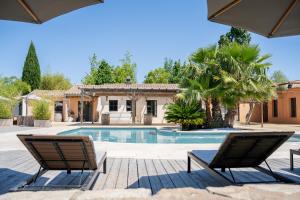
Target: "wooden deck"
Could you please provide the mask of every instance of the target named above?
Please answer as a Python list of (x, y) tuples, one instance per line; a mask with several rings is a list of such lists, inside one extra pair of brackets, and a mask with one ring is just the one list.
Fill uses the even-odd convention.
[[(192, 164), (192, 173), (186, 173), (186, 168), (187, 164), (185, 160), (142, 159), (108, 158), (106, 174), (100, 174), (93, 188), (95, 190), (118, 188), (146, 188), (151, 189), (153, 195), (162, 188), (181, 188), (185, 187), (202, 188), (209, 186), (222, 186), (227, 185), (221, 180), (217, 179), (212, 176), (205, 170), (193, 163)], [(39, 167), (37, 163), (29, 153), (25, 151), (2, 151), (0, 154), (0, 194), (7, 193), (10, 189), (19, 185), (37, 171)], [(90, 172), (84, 172), (83, 176), (80, 172), (73, 172), (69, 175), (61, 171), (49, 171), (40, 178), (37, 181), (31, 188), (33, 189), (42, 187), (47, 188), (52, 187), (59, 188), (66, 185), (76, 185), (84, 183)], [(289, 159), (269, 160), (269, 163), (273, 170), (299, 183), (300, 183), (300, 159), (295, 158), (295, 171), (289, 171)], [(255, 182), (270, 181), (275, 180), (269, 176), (250, 168), (245, 169), (234, 169), (233, 172), (237, 181), (246, 182)], [(229, 172), (225, 173), (229, 178)]]

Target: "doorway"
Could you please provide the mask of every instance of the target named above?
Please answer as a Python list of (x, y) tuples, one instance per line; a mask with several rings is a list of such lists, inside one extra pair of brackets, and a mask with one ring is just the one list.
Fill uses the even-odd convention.
[[(92, 107), (91, 102), (87, 101), (84, 101), (83, 104), (83, 121), (86, 122), (92, 121)], [(78, 105), (78, 121), (80, 121), (81, 108), (81, 104), (79, 100)]]
[(264, 103), (263, 104), (263, 120), (264, 122), (268, 122), (268, 103), (266, 102)]

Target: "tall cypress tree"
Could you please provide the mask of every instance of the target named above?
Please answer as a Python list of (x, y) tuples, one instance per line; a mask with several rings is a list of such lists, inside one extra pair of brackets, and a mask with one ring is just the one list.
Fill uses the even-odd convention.
[(22, 76), (22, 81), (23, 81), (30, 85), (32, 90), (37, 89), (40, 87), (41, 77), (41, 73), (38, 59), (36, 53), (34, 45), (32, 41), (31, 41), (27, 56), (24, 64)]

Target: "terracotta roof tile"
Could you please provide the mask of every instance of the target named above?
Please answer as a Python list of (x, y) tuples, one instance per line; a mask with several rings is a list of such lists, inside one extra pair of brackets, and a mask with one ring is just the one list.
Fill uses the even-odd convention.
[(41, 97), (64, 97), (64, 95), (66, 91), (67, 90), (35, 90), (30, 93), (31, 94)]
[(76, 85), (74, 86), (70, 89), (65, 92), (65, 94), (69, 96), (74, 95), (80, 95), (80, 89), (82, 88), (87, 90), (91, 89), (108, 90), (128, 90), (132, 89), (139, 90), (158, 91), (172, 91), (176, 92), (180, 90), (179, 85), (175, 84), (103, 84), (101, 85)]

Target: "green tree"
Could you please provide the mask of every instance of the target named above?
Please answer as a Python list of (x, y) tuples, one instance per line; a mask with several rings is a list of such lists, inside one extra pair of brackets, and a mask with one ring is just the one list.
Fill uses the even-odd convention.
[[(217, 46), (211, 46), (207, 48), (201, 48), (196, 51), (190, 58), (191, 62), (191, 66), (195, 68), (195, 67), (199, 69), (196, 73), (193, 74), (193, 77), (189, 77), (190, 83), (189, 87), (193, 90), (197, 91), (203, 99), (205, 101), (206, 109), (207, 127), (223, 127), (223, 121), (220, 103), (220, 98), (218, 89), (219, 84), (221, 83), (217, 76), (220, 72), (219, 68), (219, 64), (217, 60), (218, 50)], [(196, 71), (195, 69), (191, 71)]]
[(163, 68), (157, 68), (153, 70), (152, 70), (149, 72), (148, 73), (145, 77), (144, 83), (160, 83), (167, 84), (169, 81), (170, 73)]
[(23, 95), (28, 94), (31, 90), (30, 86), (26, 83), (14, 76), (10, 77), (0, 77), (0, 96), (3, 96), (8, 98), (13, 99), (16, 97)]
[(267, 77), (267, 72), (271, 64), (267, 61), (270, 57), (270, 55), (260, 55), (260, 50), (258, 46), (245, 44), (241, 45), (237, 43), (232, 43), (222, 47), (219, 52), (219, 59), (221, 71), (220, 75), (218, 77), (221, 81), (220, 87), (221, 87), (219, 95), (221, 96), (222, 102), (227, 107), (227, 112), (225, 115), (225, 126), (232, 127), (234, 122), (234, 118), (237, 113), (238, 104), (242, 101), (258, 101), (262, 102), (270, 99), (274, 94), (273, 82)]
[(30, 86), (26, 83), (22, 81), (15, 77), (0, 77), (0, 118), (2, 118), (7, 119), (12, 117), (14, 107), (17, 105), (18, 101), (17, 99), (22, 95), (26, 94), (30, 92)]
[(82, 81), (85, 84), (98, 85), (108, 83), (113, 83), (114, 81), (113, 71), (113, 67), (108, 64), (105, 60), (98, 61), (96, 55), (94, 54), (90, 59), (90, 73), (86, 75)]
[(221, 35), (219, 40), (218, 42), (219, 46), (226, 45), (228, 45), (230, 43), (235, 42), (239, 44), (250, 44), (251, 38), (251, 36), (249, 32), (245, 30), (244, 29), (231, 27), (230, 31), (224, 35)]
[(164, 63), (164, 67), (163, 67), (168, 73), (169, 71), (170, 77), (169, 75), (168, 83), (178, 84), (179, 83), (182, 81), (182, 75), (181, 73), (186, 66), (186, 63), (184, 63), (182, 64), (180, 60), (174, 61), (171, 59), (166, 58)]
[(65, 78), (63, 74), (55, 73), (57, 74), (53, 74), (47, 73), (49, 74), (44, 74), (41, 79), (40, 89), (45, 90), (66, 90), (71, 88), (72, 84), (71, 84), (69, 79)]
[(122, 59), (121, 60), (121, 65), (116, 67), (114, 70), (114, 79), (116, 83), (125, 83), (128, 77), (130, 77), (131, 81), (131, 83), (136, 83), (136, 75), (137, 65), (131, 61), (132, 55), (128, 52), (124, 55), (126, 56)]
[[(278, 84), (283, 83), (287, 83), (289, 81), (287, 77), (282, 71), (278, 70), (276, 72), (275, 70), (271, 76), (271, 79), (274, 83)], [(287, 86), (285, 85), (279, 85), (281, 86), (277, 87), (277, 90), (286, 90), (287, 88)]]
[(30, 45), (26, 59), (24, 64), (22, 76), (22, 81), (23, 81), (30, 85), (32, 90), (37, 89), (40, 87), (41, 78), (41, 74), (39, 62), (37, 57), (34, 44), (31, 41)]

